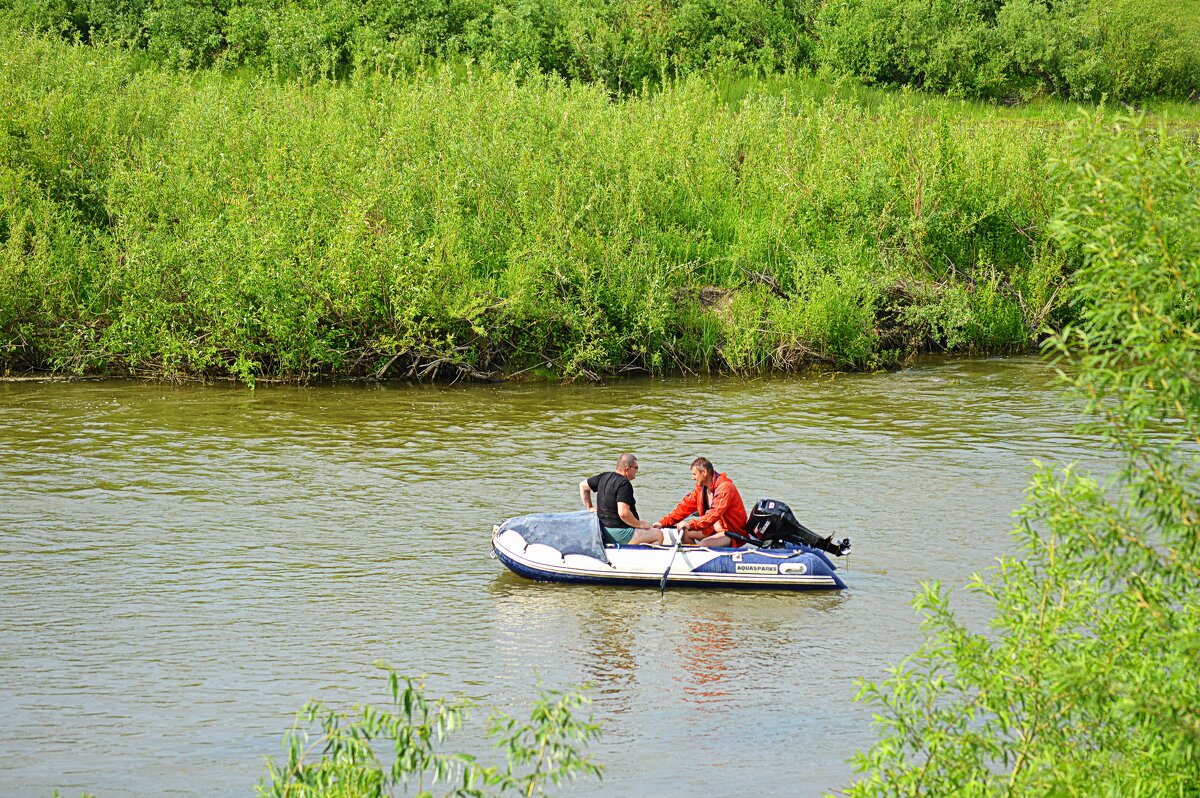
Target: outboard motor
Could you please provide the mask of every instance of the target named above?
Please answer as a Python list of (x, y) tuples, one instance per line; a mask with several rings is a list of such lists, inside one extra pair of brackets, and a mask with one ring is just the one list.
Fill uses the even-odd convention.
[(746, 529), (751, 536), (761, 541), (762, 546), (768, 548), (781, 548), (789, 544), (803, 545), (825, 551), (838, 556), (848, 553), (850, 549), (850, 542), (847, 537), (839, 542), (833, 542), (832, 536), (820, 537), (798, 521), (788, 506), (781, 501), (763, 499), (756, 503), (746, 522)]

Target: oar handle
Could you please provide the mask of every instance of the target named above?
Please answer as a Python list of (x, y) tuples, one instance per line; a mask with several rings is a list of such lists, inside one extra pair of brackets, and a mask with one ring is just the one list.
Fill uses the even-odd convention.
[(670, 571), (677, 553), (683, 541), (684, 534), (680, 532), (677, 540), (670, 556), (667, 567), (660, 581), (660, 599), (665, 598), (665, 588)]

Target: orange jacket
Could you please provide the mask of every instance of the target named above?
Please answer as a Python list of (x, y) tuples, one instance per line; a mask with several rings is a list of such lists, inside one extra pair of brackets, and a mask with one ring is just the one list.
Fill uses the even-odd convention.
[[(740, 494), (732, 482), (724, 473), (716, 474), (712, 488), (713, 498), (711, 507), (707, 506), (707, 499), (705, 488), (698, 483), (692, 492), (686, 495), (674, 510), (659, 522), (662, 526), (671, 526), (695, 513), (700, 516), (689, 523), (693, 529), (711, 534), (715, 523), (719, 521), (725, 529), (744, 535), (747, 516)], [(740, 545), (738, 541), (734, 541), (733, 545)]]

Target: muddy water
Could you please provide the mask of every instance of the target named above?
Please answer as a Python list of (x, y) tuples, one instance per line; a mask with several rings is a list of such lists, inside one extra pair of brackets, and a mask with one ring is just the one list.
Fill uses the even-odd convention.
[[(605, 781), (565, 791), (574, 795), (736, 796), (816, 795), (853, 777), (847, 757), (873, 740), (869, 708), (852, 703), (856, 677), (878, 678), (920, 639), (910, 601), (922, 579), (957, 585), (1013, 548), (1007, 533), (1033, 458), (1098, 462), (1095, 445), (1075, 435), (1048, 368), (1033, 359), (927, 362), (897, 373), (751, 381), (677, 379), (596, 386), (176, 387), (120, 382), (0, 384), (0, 718), (0, 793), (11, 796), (92, 793), (102, 796), (247, 795), (305, 699), (383, 701), (378, 660), (425, 679), (431, 693), (466, 695), (487, 707), (520, 711), (538, 679), (549, 688), (588, 683), (604, 736), (591, 750), (606, 767)], [(517, 579), (488, 556), (491, 524), (523, 512), (575, 509), (578, 480), (603, 470), (626, 448), (641, 457), (637, 502), (645, 517), (664, 514), (688, 488), (688, 462), (702, 453), (736, 481), (745, 499), (784, 498), (810, 528), (853, 539), (844, 593), (780, 594), (655, 590), (548, 586)], [(964, 603), (966, 615), (979, 621), (984, 609)]]

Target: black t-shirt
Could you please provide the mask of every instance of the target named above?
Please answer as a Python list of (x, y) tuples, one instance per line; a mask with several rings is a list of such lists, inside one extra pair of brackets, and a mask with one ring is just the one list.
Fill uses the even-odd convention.
[(627, 478), (615, 472), (605, 472), (588, 479), (587, 484), (596, 495), (597, 515), (602, 526), (609, 528), (623, 528), (629, 526), (618, 514), (617, 502), (626, 502), (635, 518), (639, 518), (637, 511), (632, 484)]

